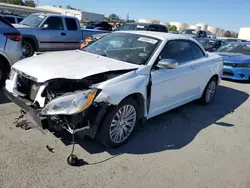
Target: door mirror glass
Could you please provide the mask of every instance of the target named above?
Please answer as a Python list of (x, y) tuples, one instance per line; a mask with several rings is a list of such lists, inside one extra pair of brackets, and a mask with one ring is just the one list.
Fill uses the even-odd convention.
[(163, 59), (159, 61), (157, 65), (159, 68), (172, 69), (176, 69), (178, 66), (178, 62), (176, 60), (172, 59)]

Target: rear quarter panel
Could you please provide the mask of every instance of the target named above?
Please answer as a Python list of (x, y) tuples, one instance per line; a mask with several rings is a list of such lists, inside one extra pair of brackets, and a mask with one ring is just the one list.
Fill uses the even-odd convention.
[(220, 82), (222, 74), (223, 68), (223, 64), (222, 57), (214, 53), (207, 53), (208, 55), (207, 57), (202, 59), (199, 63), (199, 78), (196, 78), (200, 80), (200, 94), (202, 95), (203, 92), (206, 86), (209, 81), (214, 75), (218, 75), (219, 77), (219, 82)]
[(8, 57), (10, 60), (10, 66), (11, 66), (15, 63), (20, 60), (22, 53), (22, 49), (20, 40), (19, 42), (17, 42), (13, 41), (9, 39), (8, 38), (6, 44), (5, 48), (5, 52)]

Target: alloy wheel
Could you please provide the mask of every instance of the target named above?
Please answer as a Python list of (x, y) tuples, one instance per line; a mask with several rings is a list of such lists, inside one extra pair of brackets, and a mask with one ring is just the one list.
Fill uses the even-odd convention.
[(110, 127), (110, 129), (109, 133), (111, 141), (118, 144), (123, 142), (124, 141), (129, 137), (135, 126), (136, 122), (136, 110), (134, 106), (130, 105), (125, 105), (119, 109), (112, 120)]
[(216, 88), (216, 82), (215, 81), (211, 81), (208, 86), (207, 88), (206, 95), (206, 102), (209, 103), (211, 102), (215, 94)]
[(32, 54), (33, 49), (32, 45), (27, 42), (23, 41), (25, 42), (22, 42), (23, 54), (25, 57), (30, 57)]

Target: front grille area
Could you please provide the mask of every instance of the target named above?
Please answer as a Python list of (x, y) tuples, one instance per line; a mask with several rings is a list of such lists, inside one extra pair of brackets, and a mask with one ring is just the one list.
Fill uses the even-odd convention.
[(224, 62), (223, 65), (232, 67), (236, 67), (236, 65), (232, 63), (228, 63)]
[(234, 74), (231, 70), (227, 69), (223, 69), (223, 75), (228, 76), (234, 76)]
[(39, 86), (36, 82), (29, 79), (19, 74), (17, 78), (17, 88), (16, 88), (18, 92), (22, 93), (24, 95), (23, 97), (29, 100), (30, 100), (34, 101), (39, 88)]

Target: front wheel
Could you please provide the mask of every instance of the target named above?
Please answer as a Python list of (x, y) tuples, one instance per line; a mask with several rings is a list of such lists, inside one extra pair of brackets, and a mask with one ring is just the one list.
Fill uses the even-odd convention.
[(97, 140), (99, 140), (101, 144), (102, 144), (108, 148), (114, 148), (118, 147), (127, 141), (129, 137), (133, 131), (135, 127), (138, 122), (138, 106), (136, 102), (131, 98), (130, 98), (123, 100), (118, 106), (112, 107), (105, 117), (100, 129), (97, 134)]
[(30, 40), (23, 40), (22, 43), (23, 52), (23, 56), (27, 58), (28, 57), (29, 57), (33, 56), (35, 51), (35, 47), (34, 46)]
[(217, 82), (218, 82), (216, 78), (212, 78), (208, 83), (205, 89), (201, 98), (200, 97), (200, 102), (205, 105), (210, 104), (214, 98), (216, 92), (217, 86)]

